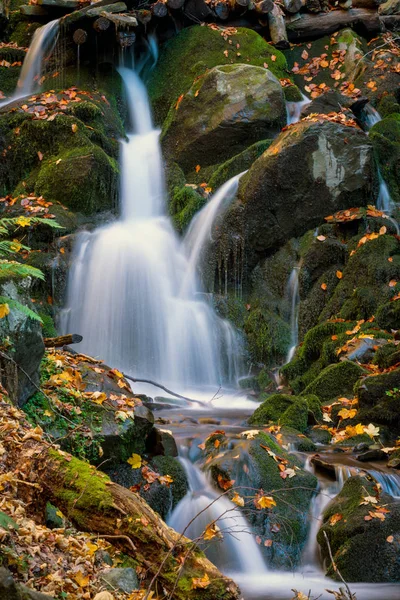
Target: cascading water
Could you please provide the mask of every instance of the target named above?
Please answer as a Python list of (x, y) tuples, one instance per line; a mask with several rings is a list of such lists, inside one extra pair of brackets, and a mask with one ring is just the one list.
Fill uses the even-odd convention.
[(158, 131), (153, 129), (151, 115), (145, 87), (135, 73), (126, 69), (120, 69), (127, 90), (134, 131), (122, 145), (121, 174), (121, 219), (92, 233), (83, 233), (76, 246), (69, 280), (67, 306), (61, 317), (62, 330), (79, 332), (83, 337), (82, 350), (99, 356), (106, 361), (133, 375), (175, 385), (175, 389), (209, 388), (214, 394), (221, 384), (233, 384), (238, 378), (240, 339), (231, 325), (218, 317), (210, 304), (206, 302), (197, 278), (197, 265), (187, 258), (169, 220), (165, 215), (165, 197), (162, 160), (158, 139)]
[(46, 54), (50, 54), (54, 47), (59, 29), (59, 19), (50, 22), (36, 30), (26, 56), (24, 60), (17, 86), (13, 96), (0, 104), (0, 108), (31, 94), (35, 91), (35, 87), (39, 85), (42, 72), (44, 58)]
[(300, 266), (295, 266), (292, 270), (287, 286), (287, 295), (290, 305), (290, 318), (291, 340), (290, 347), (287, 354), (285, 364), (289, 363), (292, 359), (295, 353), (298, 342), (298, 331), (299, 309), (300, 298), (299, 293), (299, 274)]
[(287, 124), (288, 125), (295, 123), (299, 121), (301, 117), (301, 112), (304, 107), (311, 103), (311, 101), (306, 95), (302, 93), (302, 100), (297, 102), (291, 101), (286, 102)]
[(265, 564), (251, 528), (238, 507), (229, 500), (226, 496), (222, 496), (211, 487), (205, 475), (192, 463), (188, 459), (180, 458), (181, 462), (187, 475), (190, 489), (188, 494), (177, 504), (167, 523), (181, 534), (185, 529), (185, 535), (194, 540), (198, 539), (204, 532), (208, 524), (215, 522), (221, 533), (221, 538), (214, 538), (210, 543), (202, 542), (208, 557), (224, 572), (235, 575), (239, 573), (257, 576), (267, 571)]

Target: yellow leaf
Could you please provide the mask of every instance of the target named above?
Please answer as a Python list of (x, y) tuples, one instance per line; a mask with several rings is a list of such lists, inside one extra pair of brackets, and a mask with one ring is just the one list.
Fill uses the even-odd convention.
[(103, 392), (96, 391), (91, 394), (91, 398), (95, 403), (100, 405), (107, 399), (107, 395)]
[(10, 249), (14, 252), (19, 252), (22, 246), (17, 240), (14, 240), (12, 244), (10, 244)]
[(364, 426), (359, 423), (357, 425), (353, 427), (351, 426), (346, 427), (346, 430), (345, 430), (347, 437), (353, 437), (357, 435), (360, 435), (364, 433)]
[(76, 575), (74, 577), (75, 580), (81, 588), (86, 587), (89, 583), (89, 577), (84, 575), (81, 571), (78, 571)]
[(218, 527), (215, 523), (210, 523), (212, 524), (207, 525), (203, 535), (203, 539), (207, 541), (212, 539), (217, 536), (221, 536), (220, 531)]
[(76, 133), (78, 129), (78, 125), (74, 123), (71, 128), (73, 133)]
[(255, 500), (256, 507), (261, 509), (264, 508), (270, 508), (277, 505), (275, 501), (272, 497), (268, 496), (262, 496)]
[(373, 438), (374, 437), (378, 435), (380, 430), (379, 427), (375, 427), (371, 422), (367, 427), (364, 427), (364, 432)]
[(201, 578), (192, 578), (192, 589), (196, 589), (200, 588), (202, 589), (207, 588), (210, 584), (211, 582), (207, 573)]
[(244, 506), (244, 499), (237, 493), (236, 492), (232, 498), (232, 502), (239, 506)]
[(335, 513), (337, 514), (332, 515), (329, 520), (329, 524), (332, 526), (333, 526), (338, 522), (343, 519), (343, 515), (339, 513)]
[(336, 272), (336, 276), (338, 279), (342, 279), (343, 275), (343, 273), (339, 270), (337, 271)]
[(102, 591), (95, 595), (94, 599), (92, 600), (115, 600), (114, 596), (110, 593), (107, 591)]
[(49, 410), (48, 409), (44, 411), (43, 414), (44, 416), (51, 417), (53, 416), (53, 413)]
[(10, 311), (9, 306), (6, 302), (5, 304), (0, 304), (0, 319), (3, 318), (8, 315)]
[(377, 504), (378, 501), (376, 497), (370, 496), (365, 496), (367, 497), (363, 497), (363, 501), (360, 502), (360, 505), (366, 505), (370, 503), (373, 504)]
[(94, 553), (98, 550), (98, 546), (97, 545), (92, 543), (89, 541), (87, 541), (86, 544), (86, 546), (88, 550), (90, 556), (94, 555)]
[(142, 459), (140, 456), (140, 455), (133, 453), (131, 457), (129, 458), (127, 462), (131, 465), (132, 469), (136, 469), (140, 468), (142, 463)]
[(344, 408), (338, 412), (338, 416), (339, 416), (343, 419), (350, 419), (354, 417), (357, 413), (357, 410), (355, 409), (348, 409)]
[(387, 232), (387, 228), (384, 226), (382, 226), (379, 231), (380, 236), (381, 235), (383, 235)]
[(23, 216), (20, 216), (16, 221), (17, 224), (22, 227), (29, 226), (31, 222), (30, 218), (27, 218)]

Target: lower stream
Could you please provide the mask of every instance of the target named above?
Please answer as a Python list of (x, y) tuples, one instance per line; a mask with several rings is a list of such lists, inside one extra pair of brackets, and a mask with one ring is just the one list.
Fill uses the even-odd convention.
[[(188, 478), (190, 490), (167, 518), (168, 524), (191, 539), (197, 539), (202, 535), (207, 525), (215, 521), (222, 535), (206, 542), (199, 542), (207, 555), (221, 570), (240, 585), (244, 600), (288, 600), (295, 595), (292, 590), (299, 591), (313, 599), (327, 600), (335, 597), (326, 590), (339, 590), (340, 584), (326, 577), (320, 559), (316, 536), (321, 520), (322, 513), (330, 501), (341, 489), (345, 480), (359, 471), (367, 471), (381, 483), (382, 489), (396, 498), (400, 498), (400, 475), (389, 473), (381, 463), (358, 463), (352, 454), (335, 453), (328, 447), (321, 447), (318, 453), (323, 460), (333, 465), (330, 473), (314, 470), (310, 460), (313, 454), (297, 453), (304, 463), (304, 469), (311, 471), (318, 477), (319, 486), (309, 508), (309, 530), (307, 542), (304, 546), (300, 563), (293, 571), (278, 571), (267, 565), (256, 541), (256, 535), (238, 507), (214, 488), (207, 475), (201, 471), (197, 463), (202, 453), (198, 447), (210, 433), (222, 427), (228, 438), (249, 429), (245, 422), (252, 411), (247, 400), (243, 409), (211, 407), (206, 410), (177, 407), (155, 411), (155, 416), (163, 428), (172, 432), (179, 447), (180, 459)], [(384, 584), (351, 583), (350, 588), (359, 600), (400, 600), (400, 591), (398, 585)], [(236, 406), (241, 403), (237, 397)]]

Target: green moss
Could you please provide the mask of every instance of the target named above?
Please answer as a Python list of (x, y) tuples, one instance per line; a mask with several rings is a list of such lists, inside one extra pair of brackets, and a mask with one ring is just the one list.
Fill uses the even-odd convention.
[[(19, 76), (20, 72), (20, 67), (0, 67), (0, 89), (5, 96), (11, 96), (15, 90)], [(0, 56), (0, 61), (3, 60)]]
[(21, 47), (29, 47), (35, 32), (38, 28), (42, 26), (43, 23), (33, 22), (26, 17), (22, 16), (19, 10), (18, 10), (11, 13), (7, 29), (7, 34), (8, 32), (10, 42), (14, 42)]
[(289, 102), (299, 102), (303, 100), (303, 97), (301, 92), (297, 85), (293, 85), (291, 86), (287, 86), (283, 88), (286, 101)]
[[(323, 524), (317, 536), (326, 564), (331, 565), (328, 549), (324, 536), (324, 531), (328, 538), (335, 562), (343, 578), (349, 582), (359, 581), (376, 582), (388, 581), (392, 582), (399, 581), (398, 557), (396, 549), (386, 541), (389, 535), (397, 536), (400, 531), (400, 507), (394, 504), (391, 497), (383, 494), (378, 503), (384, 507), (388, 501), (391, 507), (383, 522), (376, 518), (366, 522), (364, 518), (371, 509), (371, 504), (361, 504), (366, 496), (376, 497), (375, 483), (371, 478), (361, 477), (352, 477), (345, 482), (342, 490), (330, 504), (323, 516)], [(343, 518), (334, 524), (330, 524), (329, 519), (336, 514), (340, 514)], [(335, 579), (339, 578), (330, 565), (327, 574)]]
[(42, 331), (43, 337), (56, 337), (58, 334), (57, 330), (55, 326), (54, 319), (50, 315), (43, 312), (38, 313), (42, 320)]
[(244, 330), (246, 334), (250, 354), (255, 361), (263, 363), (268, 366), (278, 364), (285, 356), (290, 344), (290, 328), (288, 324), (276, 314), (259, 308), (254, 308), (248, 312), (244, 325)]
[(271, 382), (271, 378), (270, 373), (267, 369), (263, 368), (260, 372), (257, 377), (258, 386), (261, 391), (265, 389)]
[(222, 185), (228, 180), (234, 176), (247, 170), (260, 155), (268, 148), (271, 143), (271, 140), (263, 140), (252, 145), (242, 152), (222, 164), (214, 171), (210, 180), (209, 181), (209, 185), (214, 191)]
[(388, 331), (392, 330), (396, 330), (399, 328), (400, 320), (400, 301), (397, 300), (393, 302), (389, 302), (380, 306), (376, 314), (376, 322), (379, 326)]
[(171, 485), (173, 503), (172, 504), (172, 510), (176, 506), (181, 499), (185, 496), (189, 488), (186, 474), (179, 460), (173, 457), (161, 456), (153, 457), (152, 463), (153, 462), (158, 472), (162, 475), (170, 475), (174, 481)]
[(344, 361), (337, 364), (333, 364), (326, 367), (310, 385), (305, 389), (304, 394), (315, 394), (323, 401), (330, 401), (342, 396), (352, 395), (354, 385), (362, 376), (366, 374), (366, 371), (356, 364), (350, 361)]
[(383, 119), (391, 115), (400, 113), (400, 105), (392, 93), (387, 95), (383, 96), (378, 105), (377, 109), (379, 113)]
[(119, 171), (117, 162), (108, 156), (97, 146), (86, 146), (66, 151), (43, 163), (38, 176), (35, 187), (35, 192), (42, 195), (48, 200), (60, 201), (73, 210), (88, 214), (116, 207), (118, 184), (118, 175)]
[(400, 362), (400, 350), (399, 346), (393, 343), (388, 343), (380, 347), (379, 347), (375, 354), (372, 362), (377, 365), (382, 369), (386, 369)]
[(393, 200), (400, 203), (400, 189), (399, 185), (400, 171), (400, 114), (396, 113), (383, 119), (371, 128), (369, 136), (373, 146), (382, 175), (386, 182)]
[(284, 413), (281, 418), (279, 422), (282, 426), (290, 427), (296, 429), (302, 433), (306, 431), (307, 427), (308, 417), (308, 406), (306, 401), (297, 398), (297, 401), (291, 404)]
[[(171, 105), (175, 103), (181, 94), (187, 92), (197, 78), (208, 70), (219, 65), (244, 63), (259, 66), (267, 64), (269, 69), (279, 78), (288, 77), (286, 59), (280, 51), (265, 42), (263, 38), (251, 29), (243, 28), (238, 28), (235, 34), (229, 36), (229, 42), (222, 37), (220, 31), (216, 31), (207, 26), (200, 26), (196, 25), (185, 29), (171, 40), (167, 42), (162, 50), (159, 62), (150, 77), (148, 89), (157, 122), (162, 124)], [(275, 62), (271, 60), (272, 54), (276, 56)], [(240, 44), (240, 51), (235, 47)], [(228, 57), (223, 53), (227, 51)]]
[(281, 394), (274, 394), (266, 399), (254, 412), (252, 416), (248, 420), (249, 424), (256, 425), (265, 425), (272, 421), (278, 422), (287, 409), (294, 403), (294, 397), (292, 396)]
[(169, 208), (176, 230), (181, 233), (185, 231), (194, 216), (206, 203), (206, 198), (202, 196), (190, 186), (185, 186), (181, 188), (174, 188), (170, 200)]

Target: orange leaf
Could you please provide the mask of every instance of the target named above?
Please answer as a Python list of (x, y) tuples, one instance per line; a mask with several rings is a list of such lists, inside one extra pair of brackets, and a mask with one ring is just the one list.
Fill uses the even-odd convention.
[(338, 279), (342, 279), (343, 275), (343, 273), (342, 272), (338, 270), (337, 272), (336, 270), (336, 276)]
[(327, 285), (326, 283), (322, 283), (320, 287), (321, 287), (322, 290), (326, 291), (327, 289)]

